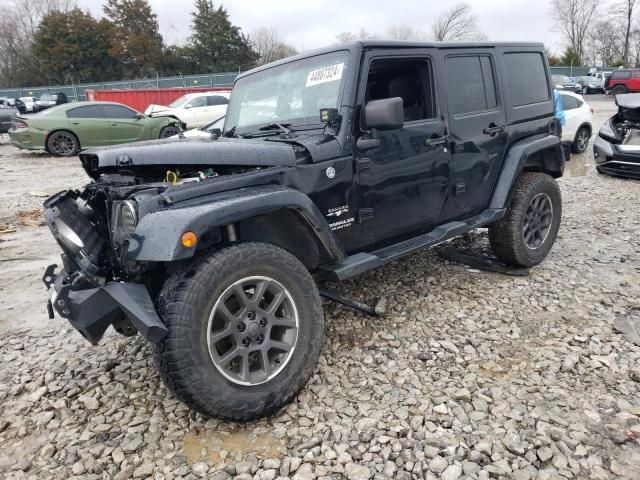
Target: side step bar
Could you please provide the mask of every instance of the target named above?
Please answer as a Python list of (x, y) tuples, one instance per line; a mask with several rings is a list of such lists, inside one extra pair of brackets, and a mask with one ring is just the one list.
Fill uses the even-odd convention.
[(433, 246), (490, 223), (502, 217), (505, 211), (501, 209), (488, 209), (480, 214), (464, 221), (455, 221), (437, 227), (430, 232), (368, 253), (362, 252), (352, 255), (337, 264), (322, 266), (319, 273), (321, 278), (332, 281), (342, 281), (359, 275), (367, 271), (381, 266), (421, 249)]

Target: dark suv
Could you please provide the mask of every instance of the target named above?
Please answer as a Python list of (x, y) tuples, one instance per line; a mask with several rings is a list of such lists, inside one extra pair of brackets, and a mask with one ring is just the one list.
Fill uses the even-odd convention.
[(176, 138), (84, 152), (79, 157), (92, 181), (81, 191), (63, 191), (45, 201), (45, 219), (63, 251), (63, 270), (51, 265), (43, 277), (50, 290), (49, 310), (65, 318), (92, 343), (97, 343), (110, 325), (123, 335), (141, 334), (154, 345), (155, 362), (167, 386), (188, 405), (206, 415), (243, 421), (275, 412), (294, 397), (314, 371), (326, 329), (316, 280), (343, 281), (425, 247), (432, 246), (485, 225), (496, 257), (510, 264), (529, 267), (542, 262), (554, 243), (561, 219), (561, 195), (555, 179), (563, 174), (564, 160), (554, 108), (551, 79), (542, 44), (472, 44), (456, 43), (360, 42), (309, 52), (255, 69), (236, 78), (222, 134), (204, 138)]

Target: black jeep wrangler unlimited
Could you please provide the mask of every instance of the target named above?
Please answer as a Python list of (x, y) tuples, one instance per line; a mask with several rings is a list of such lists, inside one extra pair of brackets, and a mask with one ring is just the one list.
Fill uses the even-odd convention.
[(244, 421), (274, 412), (294, 398), (314, 370), (324, 339), (324, 319), (316, 280), (341, 281), (482, 226), (487, 226), (494, 255), (511, 265), (532, 266), (544, 260), (555, 240), (561, 217), (561, 195), (554, 179), (562, 175), (564, 163), (549, 71), (542, 44), (437, 44), (375, 41), (335, 46), (289, 58), (242, 74), (235, 81), (223, 131), (208, 138), (177, 138), (126, 145), (80, 154), (82, 165), (93, 181), (82, 191), (64, 191), (45, 201), (45, 220), (63, 250), (63, 269), (48, 268), (43, 279), (50, 291), (49, 312), (65, 317), (89, 342), (96, 344), (110, 325), (125, 336), (139, 333), (152, 343), (156, 364), (167, 386), (192, 408), (208, 416)]

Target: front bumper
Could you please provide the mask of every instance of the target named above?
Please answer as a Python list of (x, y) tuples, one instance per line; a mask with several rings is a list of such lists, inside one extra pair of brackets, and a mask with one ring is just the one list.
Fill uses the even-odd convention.
[(640, 147), (628, 147), (615, 145), (597, 135), (594, 142), (594, 157), (597, 168), (599, 172), (608, 174), (613, 176), (617, 176), (640, 179)]
[(64, 269), (56, 273), (56, 265), (49, 265), (42, 279), (49, 291), (47, 306), (50, 318), (54, 317), (54, 311), (64, 318), (90, 342), (95, 345), (99, 342), (108, 327), (113, 324), (120, 324), (124, 320), (128, 320), (142, 336), (152, 343), (157, 343), (168, 334), (168, 330), (159, 317), (145, 286), (141, 284), (121, 282), (112, 282), (93, 288), (73, 289), (78, 279), (73, 279)]

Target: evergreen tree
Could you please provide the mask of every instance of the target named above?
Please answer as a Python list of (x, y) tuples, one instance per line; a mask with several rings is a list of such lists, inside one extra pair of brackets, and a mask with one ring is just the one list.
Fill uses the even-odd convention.
[(126, 75), (130, 77), (143, 77), (157, 71), (160, 65), (163, 52), (163, 39), (159, 32), (157, 17), (147, 0), (107, 0), (103, 8), (104, 12), (111, 24), (110, 35), (112, 46), (109, 54), (120, 62)]
[(118, 72), (114, 61), (109, 54), (111, 46), (108, 39), (108, 27), (105, 22), (99, 22), (88, 13), (76, 8), (68, 12), (54, 11), (48, 14), (43, 18), (34, 35), (32, 50), (33, 55), (50, 82), (62, 83), (105, 80), (114, 78)]
[(575, 49), (571, 47), (567, 47), (563, 53), (560, 59), (561, 64), (565, 66), (582, 66), (583, 64), (581, 57)]
[(253, 51), (246, 36), (241, 32), (240, 28), (235, 26), (230, 22), (228, 12), (221, 6), (216, 8), (211, 0), (195, 0), (196, 11), (192, 13), (192, 34), (188, 47), (193, 61), (200, 72), (231, 71), (248, 69), (252, 67), (258, 58), (257, 54)]

